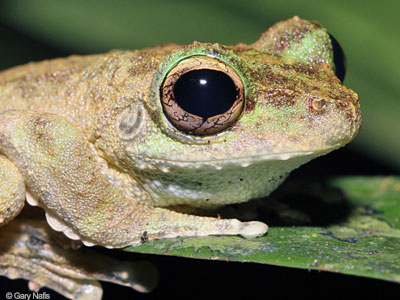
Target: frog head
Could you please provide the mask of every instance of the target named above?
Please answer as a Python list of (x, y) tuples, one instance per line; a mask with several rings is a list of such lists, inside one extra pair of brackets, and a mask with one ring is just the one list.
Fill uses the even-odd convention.
[(159, 59), (151, 78), (148, 91), (143, 94), (144, 101), (138, 102), (127, 114), (122, 113), (118, 125), (122, 132), (129, 132), (129, 124), (134, 124), (135, 137), (124, 144), (124, 150), (118, 161), (154, 196), (156, 204), (162, 206), (182, 204), (200, 207), (210, 207), (235, 202), (240, 202), (267, 195), (281, 183), (290, 171), (313, 158), (327, 153), (346, 144), (354, 138), (360, 128), (361, 118), (357, 93), (345, 87), (335, 73), (336, 67), (331, 37), (320, 24), (295, 17), (289, 20), (278, 23), (265, 32), (258, 41), (250, 45), (240, 44), (233, 46), (195, 42), (187, 46), (167, 45), (151, 57)]

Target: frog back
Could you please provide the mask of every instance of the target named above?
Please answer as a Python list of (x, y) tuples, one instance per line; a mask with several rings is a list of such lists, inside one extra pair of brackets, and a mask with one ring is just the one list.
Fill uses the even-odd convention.
[(110, 78), (115, 71), (115, 64), (106, 64), (107, 60), (115, 56), (110, 53), (102, 55), (72, 56), (64, 58), (29, 63), (25, 65), (19, 66), (0, 72), (0, 112), (8, 110), (28, 110), (56, 114), (65, 118), (83, 131), (89, 132), (93, 129), (93, 125), (98, 117), (107, 105), (112, 105), (110, 94), (115, 93), (115, 87), (109, 84)]

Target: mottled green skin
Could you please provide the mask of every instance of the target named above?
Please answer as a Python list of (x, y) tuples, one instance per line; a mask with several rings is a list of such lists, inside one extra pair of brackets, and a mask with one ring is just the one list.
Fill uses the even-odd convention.
[[(7, 111), (1, 116), (3, 153), (21, 169), (28, 188), (44, 209), (79, 235), (92, 242), (107, 245), (131, 244), (138, 240), (141, 232), (152, 230), (136, 225), (136, 237), (112, 238), (103, 233), (112, 218), (113, 222), (124, 223), (115, 215), (125, 217), (133, 211), (145, 218), (152, 214), (147, 207), (184, 205), (204, 208), (245, 201), (268, 194), (280, 184), (291, 170), (314, 157), (328, 152), (343, 145), (352, 139), (360, 127), (360, 113), (357, 95), (346, 87), (335, 77), (331, 45), (328, 34), (319, 24), (294, 18), (277, 24), (268, 31), (253, 45), (226, 46), (195, 42), (187, 46), (170, 44), (140, 51), (115, 51), (102, 55), (75, 57), (30, 64), (3, 72), (0, 76), (0, 111)], [(169, 122), (164, 114), (160, 99), (160, 87), (168, 71), (181, 60), (195, 56), (205, 56), (222, 61), (235, 70), (243, 80), (245, 92), (245, 110), (234, 126), (220, 133), (206, 136), (195, 136), (180, 131)], [(42, 183), (54, 175), (54, 170), (62, 169), (77, 177), (72, 180), (61, 174), (56, 184), (50, 188)], [(64, 192), (66, 179), (76, 186), (91, 186), (87, 190), (77, 193), (77, 187)], [(53, 167), (52, 171), (42, 175), (46, 158)], [(321, 109), (314, 109), (313, 102), (316, 98), (324, 103)], [(43, 144), (37, 136), (51, 135)], [(51, 145), (58, 146), (51, 150), (55, 156), (49, 156), (48, 149)], [(65, 196), (72, 206), (61, 205)], [(74, 174), (70, 168), (80, 165), (80, 170)], [(106, 199), (98, 206), (97, 197)], [(130, 203), (143, 203), (139, 209)], [(93, 179), (87, 174), (95, 170), (102, 171), (93, 173)], [(95, 213), (96, 217), (88, 217), (88, 211)], [(67, 147), (77, 147), (76, 154)], [(42, 131), (37, 123), (45, 123)], [(185, 234), (174, 228), (177, 235)], [(111, 216), (101, 210), (112, 211)], [(155, 232), (155, 237), (164, 235)], [(88, 161), (82, 161), (86, 155)]]
[[(45, 211), (50, 225), (73, 239), (80, 239), (87, 244), (96, 244), (111, 247), (120, 247), (158, 238), (226, 234), (238, 234), (250, 237), (264, 234), (268, 227), (263, 223), (200, 217), (171, 211), (168, 207), (184, 209), (190, 206), (198, 208), (213, 208), (230, 203), (236, 203), (267, 195), (279, 185), (291, 171), (314, 157), (324, 154), (349, 142), (358, 132), (361, 120), (357, 94), (342, 85), (334, 73), (332, 48), (328, 34), (318, 23), (306, 21), (296, 17), (272, 26), (256, 43), (249, 45), (224, 46), (216, 44), (194, 42), (185, 46), (170, 44), (138, 51), (113, 51), (103, 55), (77, 56), (20, 66), (0, 73), (0, 139), (1, 165), (9, 168), (16, 187), (12, 193), (3, 192), (9, 188), (6, 182), (0, 182), (0, 203), (2, 223), (6, 223), (19, 212), (25, 191), (22, 187), (26, 185), (29, 203), (41, 206)], [(164, 113), (160, 98), (160, 88), (168, 72), (180, 61), (195, 56), (201, 56), (220, 61), (231, 67), (243, 81), (245, 104), (241, 117), (229, 128), (217, 134), (198, 136), (180, 131), (170, 123)]]

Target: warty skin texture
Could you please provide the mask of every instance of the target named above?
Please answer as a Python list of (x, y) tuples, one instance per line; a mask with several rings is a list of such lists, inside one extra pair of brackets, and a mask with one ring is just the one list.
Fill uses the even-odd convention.
[[(342, 85), (334, 73), (332, 50), (328, 34), (319, 24), (294, 18), (271, 27), (255, 44), (230, 46), (195, 42), (186, 46), (171, 44), (138, 51), (115, 51), (102, 55), (78, 56), (30, 64), (2, 72), (0, 76), (0, 151), (19, 169), (32, 200), (45, 209), (52, 226), (88, 243), (117, 247), (139, 243), (145, 231), (146, 239), (170, 237), (181, 235), (236, 234), (257, 223), (246, 225), (235, 220), (220, 220), (179, 214), (159, 207), (178, 206), (192, 206), (200, 208), (214, 208), (224, 204), (241, 202), (267, 195), (283, 181), (290, 171), (309, 160), (344, 145), (355, 136), (360, 126), (361, 119), (357, 94)], [(185, 133), (174, 127), (166, 118), (160, 101), (160, 88), (169, 71), (182, 60), (197, 56), (218, 60), (234, 69), (243, 81), (245, 105), (238, 121), (223, 132), (202, 136)], [(255, 234), (247, 232), (243, 235), (258, 235), (266, 231), (266, 226), (257, 228)]]
[[(52, 232), (39, 217), (13, 219), (21, 210), (25, 201), (44, 209), (47, 222), (54, 230), (63, 232), (69, 239), (80, 240), (87, 246), (123, 247), (155, 239), (182, 236), (225, 235), (259, 236), (267, 232), (267, 225), (260, 222), (241, 222), (235, 219), (222, 219), (185, 214), (200, 209), (213, 209), (226, 204), (244, 202), (254, 198), (266, 196), (278, 186), (292, 170), (313, 158), (327, 153), (348, 143), (357, 133), (361, 124), (361, 113), (357, 94), (344, 86), (336, 76), (331, 42), (326, 30), (317, 23), (295, 17), (272, 26), (252, 45), (239, 44), (234, 46), (194, 42), (186, 46), (171, 44), (135, 51), (114, 51), (99, 55), (75, 56), (19, 66), (0, 73), (0, 223), (1, 229), (0, 274), (13, 278), (31, 279), (30, 286), (46, 285), (73, 299), (101, 299), (101, 288), (95, 279), (108, 280), (132, 287), (143, 292), (155, 287), (156, 276), (151, 267), (113, 262), (117, 268), (92, 269), (94, 260), (81, 259), (79, 252), (60, 250), (60, 246), (50, 238)], [(163, 87), (176, 69), (199, 68), (213, 65), (222, 72), (235, 72), (235, 83), (243, 95), (240, 110), (235, 110), (234, 119), (221, 130), (202, 135), (185, 132), (174, 126), (169, 120), (174, 117), (185, 119), (187, 115), (179, 115), (162, 107)], [(227, 119), (225, 114), (216, 116), (217, 123)], [(202, 120), (204, 127), (216, 125), (208, 120)], [(88, 295), (88, 287), (94, 292)]]

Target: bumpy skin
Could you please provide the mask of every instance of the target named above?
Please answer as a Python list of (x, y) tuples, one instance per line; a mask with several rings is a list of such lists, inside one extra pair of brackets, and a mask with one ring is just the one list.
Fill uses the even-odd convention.
[[(170, 44), (138, 51), (113, 51), (103, 55), (76, 56), (20, 66), (0, 73), (0, 140), (1, 164), (8, 167), (7, 178), (14, 182), (12, 190), (6, 181), (0, 183), (0, 220), (6, 223), (19, 213), (26, 185), (28, 201), (45, 209), (49, 225), (74, 239), (80, 239), (87, 245), (95, 244), (111, 247), (122, 247), (150, 239), (217, 234), (239, 234), (250, 237), (264, 234), (268, 227), (263, 223), (200, 217), (174, 212), (171, 208), (182, 210), (186, 207), (213, 208), (226, 204), (242, 202), (267, 195), (279, 185), (293, 169), (315, 157), (329, 152), (348, 143), (358, 132), (361, 122), (358, 94), (343, 86), (334, 73), (333, 53), (329, 35), (319, 24), (294, 17), (273, 26), (252, 45), (239, 44), (235, 46), (195, 42), (185, 46)], [(243, 82), (245, 104), (239, 119), (228, 128), (218, 133), (200, 136), (182, 132), (170, 123), (162, 107), (160, 96), (160, 89), (169, 71), (180, 62), (191, 57), (200, 57), (221, 62), (235, 71)]]
[(96, 252), (89, 248), (71, 249), (70, 242), (66, 237), (58, 234), (49, 227), (38, 209), (29, 208), (16, 220), (0, 228), (0, 273), (11, 278), (19, 278), (23, 272), (25, 279), (31, 280), (29, 286), (32, 290), (36, 290), (41, 286), (49, 287), (69, 298), (80, 300), (100, 300), (102, 296), (102, 288), (97, 280), (107, 281), (130, 287), (140, 291), (145, 292), (153, 289), (157, 282), (157, 271), (149, 262), (134, 262), (120, 261)]

